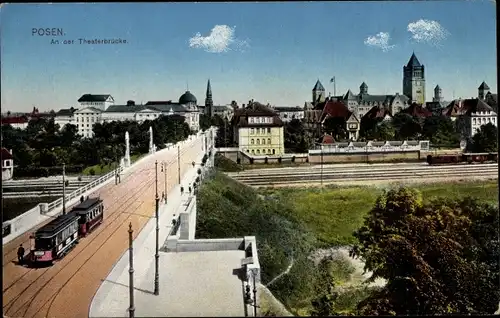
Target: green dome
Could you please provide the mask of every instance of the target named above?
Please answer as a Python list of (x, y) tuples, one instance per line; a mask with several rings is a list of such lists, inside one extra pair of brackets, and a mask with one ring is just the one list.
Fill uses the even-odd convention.
[(197, 100), (195, 96), (188, 91), (186, 91), (179, 99), (179, 104), (185, 104), (192, 103), (196, 104), (197, 102)]

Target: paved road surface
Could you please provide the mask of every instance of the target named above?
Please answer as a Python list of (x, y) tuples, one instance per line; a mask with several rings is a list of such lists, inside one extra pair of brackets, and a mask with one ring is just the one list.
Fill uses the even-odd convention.
[[(154, 213), (155, 174), (154, 161), (166, 160), (168, 164), (167, 188), (171, 189), (178, 181), (177, 150), (161, 152), (147, 158), (133, 166), (129, 175), (122, 176), (122, 181), (119, 185), (109, 184), (97, 192), (104, 201), (105, 209), (105, 218), (103, 224), (85, 238), (67, 255), (51, 267), (39, 269), (28, 269), (15, 264), (17, 248), (21, 242), (29, 250), (29, 233), (24, 234), (5, 245), (3, 256), (3, 314), (10, 317), (88, 317), (89, 305), (95, 292), (114, 264), (120, 257), (128, 246), (128, 223), (132, 222), (135, 237)], [(181, 146), (181, 174), (191, 167), (191, 163), (200, 153), (202, 145), (201, 138)], [(158, 166), (158, 186), (160, 195), (164, 188), (164, 175)]]

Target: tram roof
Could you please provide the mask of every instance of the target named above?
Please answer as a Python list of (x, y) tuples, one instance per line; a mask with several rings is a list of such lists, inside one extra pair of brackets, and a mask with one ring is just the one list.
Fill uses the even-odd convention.
[(70, 212), (70, 213), (63, 215), (60, 216), (53, 220), (36, 231), (35, 237), (48, 237), (52, 236), (57, 233), (76, 220), (78, 217), (75, 212)]
[(73, 210), (87, 210), (92, 207), (101, 202), (103, 201), (99, 198), (90, 198), (86, 200), (73, 207)]

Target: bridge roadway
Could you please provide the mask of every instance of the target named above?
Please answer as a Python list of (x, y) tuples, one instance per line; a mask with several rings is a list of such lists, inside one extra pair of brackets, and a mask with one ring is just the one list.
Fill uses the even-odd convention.
[[(3, 246), (3, 309), (4, 317), (73, 317), (78, 318), (88, 317), (89, 307), (93, 296), (112, 267), (128, 247), (128, 223), (132, 222), (135, 238), (150, 218), (154, 217), (155, 203), (155, 160), (167, 162), (167, 191), (171, 190), (178, 182), (178, 173), (177, 146), (169, 150), (160, 151), (138, 162), (126, 171), (118, 185), (111, 183), (100, 189), (91, 196), (99, 195), (103, 199), (105, 207), (104, 222), (89, 235), (80, 240), (79, 244), (62, 259), (54, 263), (52, 267), (37, 269), (31, 269), (17, 265), (17, 248), (21, 243), (29, 250), (29, 233), (24, 234)], [(201, 135), (181, 145), (180, 158), (181, 175), (185, 174), (202, 151), (202, 140)], [(158, 163), (158, 190), (160, 197), (164, 187), (164, 175)]]
[(470, 164), (448, 165), (436, 165), (430, 166), (426, 163), (402, 163), (400, 164), (353, 164), (319, 165), (288, 168), (251, 169), (239, 172), (226, 173), (227, 175), (247, 185), (257, 187), (309, 186), (322, 184), (370, 184), (405, 181), (410, 182), (427, 182), (470, 179), (498, 179), (498, 164)]

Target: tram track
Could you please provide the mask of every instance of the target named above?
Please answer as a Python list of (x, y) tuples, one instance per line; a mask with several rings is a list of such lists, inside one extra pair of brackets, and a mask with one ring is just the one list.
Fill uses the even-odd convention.
[[(33, 303), (40, 294), (46, 295), (48, 293), (39, 293), (58, 276), (59, 279), (66, 268), (70, 275), (60, 287), (46, 299), (38, 301), (38, 304), (42, 303), (34, 312), (34, 316), (49, 302), (46, 315), (47, 316), (54, 302), (68, 283), (73, 279), (83, 266), (87, 264), (117, 232), (118, 230), (122, 228), (124, 223), (131, 220), (135, 216), (130, 213), (142, 207), (146, 204), (151, 203), (140, 199), (145, 193), (153, 195), (155, 179), (154, 169), (152, 168), (135, 171), (132, 175), (148, 170), (148, 174), (144, 177), (140, 189), (135, 188), (133, 194), (124, 202), (116, 195), (122, 192), (131, 185), (124, 183), (123, 187), (115, 187), (111, 193), (106, 193), (107, 198), (106, 203), (110, 198), (114, 198), (113, 203), (105, 209), (113, 212), (107, 215), (103, 224), (91, 233), (92, 239), (88, 236), (80, 241), (76, 248), (53, 266), (46, 269), (27, 286), (15, 297), (5, 304), (6, 292), (13, 286), (32, 271), (29, 271), (24, 274), (4, 290), (4, 312), (9, 315), (14, 306), (18, 309), (12, 313), (16, 316), (22, 312), (22, 316), (26, 316), (32, 307)], [(21, 297), (26, 295), (26, 291), (48, 273), (57, 269), (47, 281), (43, 282), (36, 292), (18, 306), (15, 306), (18, 301)], [(182, 151), (180, 155), (184, 156), (192, 150), (198, 144), (194, 143)], [(173, 164), (177, 163), (177, 159), (173, 159), (166, 162), (168, 170), (171, 170)], [(82, 264), (74, 264), (74, 261), (81, 261), (80, 256), (84, 255), (86, 251), (90, 256), (84, 259)], [(78, 265), (77, 270), (71, 271), (69, 265)], [(105, 239), (100, 245), (93, 244), (100, 239)], [(94, 251), (88, 252), (93, 246), (97, 247)], [(110, 220), (109, 217), (111, 216), (117, 216)], [(104, 234), (106, 231), (108, 235)]]

